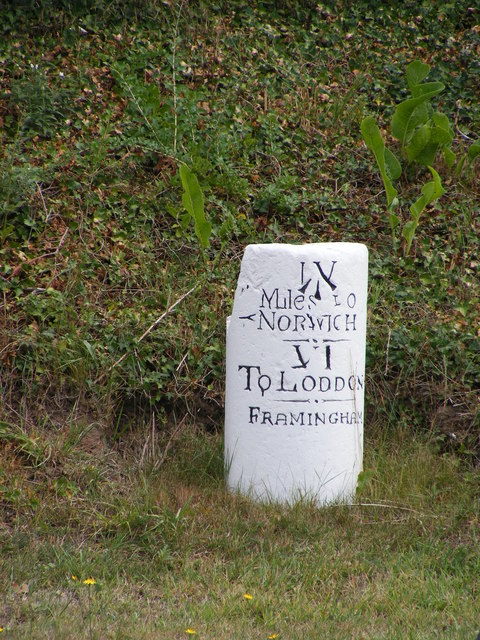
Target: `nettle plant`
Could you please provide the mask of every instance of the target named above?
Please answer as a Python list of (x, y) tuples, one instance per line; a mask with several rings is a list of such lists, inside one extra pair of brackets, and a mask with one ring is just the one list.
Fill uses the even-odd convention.
[[(447, 116), (433, 107), (432, 100), (446, 88), (442, 82), (424, 82), (430, 70), (430, 66), (417, 60), (409, 64), (406, 69), (406, 76), (411, 96), (397, 106), (390, 123), (391, 134), (400, 144), (401, 151), (408, 164), (413, 163), (427, 167), (433, 177), (422, 186), (420, 196), (410, 207), (411, 218), (403, 224), (401, 231), (405, 242), (405, 254), (409, 253), (423, 211), (444, 193), (440, 175), (432, 166), (439, 155), (443, 155), (446, 165), (451, 168), (457, 159), (451, 148), (454, 136), (454, 131)], [(381, 131), (372, 116), (367, 116), (361, 123), (361, 133), (368, 148), (373, 152), (385, 187), (388, 214), (395, 245), (397, 231), (402, 222), (396, 212), (400, 203), (397, 190), (392, 182), (399, 179), (402, 173), (402, 163), (385, 144)], [(467, 154), (460, 159), (457, 166), (457, 174), (461, 171), (466, 161), (471, 163), (480, 153), (480, 140), (470, 146)]]

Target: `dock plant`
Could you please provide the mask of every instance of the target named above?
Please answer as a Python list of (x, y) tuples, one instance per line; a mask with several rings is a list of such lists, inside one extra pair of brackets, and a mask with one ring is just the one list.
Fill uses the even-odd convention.
[[(361, 132), (366, 145), (373, 153), (384, 184), (387, 202), (387, 211), (394, 241), (399, 226), (405, 243), (405, 253), (409, 255), (415, 234), (420, 223), (420, 218), (425, 209), (439, 199), (445, 191), (440, 175), (433, 165), (442, 157), (446, 166), (452, 168), (457, 159), (452, 149), (454, 130), (448, 116), (435, 108), (432, 101), (446, 88), (442, 82), (424, 82), (430, 71), (430, 66), (416, 59), (406, 67), (406, 77), (410, 93), (407, 99), (398, 104), (391, 119), (390, 126), (391, 135), (397, 142), (401, 157), (408, 164), (427, 168), (433, 178), (423, 185), (419, 196), (409, 208), (411, 217), (403, 223), (397, 211), (401, 204), (394, 182), (400, 179), (403, 170), (401, 161), (385, 144), (384, 138), (373, 116), (366, 116), (361, 123)], [(472, 163), (480, 152), (480, 145), (477, 141), (471, 145), (467, 153), (459, 160), (458, 171), (462, 170), (465, 160)]]

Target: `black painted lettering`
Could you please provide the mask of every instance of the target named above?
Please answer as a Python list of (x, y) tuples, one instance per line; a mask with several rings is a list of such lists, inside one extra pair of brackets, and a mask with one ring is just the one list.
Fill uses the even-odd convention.
[(326, 333), (331, 331), (331, 315), (327, 314), (323, 314), (320, 318), (316, 317), (317, 324), (320, 331), (322, 331), (324, 327), (324, 321), (326, 324), (325, 329)]
[(274, 311), (271, 312), (271, 320), (270, 322), (262, 310), (261, 312), (260, 310), (259, 319), (259, 324), (257, 328), (258, 330), (262, 330), (263, 329), (262, 322), (262, 318), (268, 326), (272, 331), (275, 329), (275, 318), (276, 312)]
[(331, 347), (332, 346), (328, 345), (326, 347), (326, 368), (327, 370), (331, 370)]
[(305, 296), (303, 295), (298, 295), (294, 298), (293, 302), (294, 308), (298, 311), (302, 311), (304, 307)]
[(356, 304), (356, 296), (352, 291), (347, 298), (347, 304), (349, 307), (350, 308), (354, 308)]
[(297, 425), (303, 426), (304, 424), (304, 412), (301, 412), (297, 414), (290, 413), (290, 426)]
[(331, 388), (331, 381), (329, 377), (323, 376), (319, 378), (319, 388), (320, 392), (326, 392), (330, 390)]
[(310, 392), (314, 390), (316, 385), (315, 378), (312, 376), (305, 376), (302, 381), (302, 387), (304, 391)]
[(304, 295), (306, 291), (310, 282), (311, 282), (311, 277), (308, 281), (304, 282), (304, 270), (305, 262), (301, 261), (301, 277), (300, 279), (301, 285), (298, 290), (299, 291)]
[(299, 325), (302, 331), (306, 330), (305, 329), (305, 316), (301, 315), (295, 315), (294, 318), (295, 323), (294, 325), (293, 332), (298, 332), (299, 330)]
[(247, 373), (246, 378), (246, 385), (245, 390), (251, 391), (251, 373), (250, 373), (252, 369), (257, 369), (257, 370), (260, 375), (260, 367), (258, 366), (238, 365), (238, 371), (240, 371), (245, 368)]
[(314, 263), (317, 267), (323, 280), (326, 282), (332, 291), (336, 290), (337, 287), (331, 280), (333, 273), (334, 267), (337, 261), (332, 261), (332, 265), (328, 277), (324, 272), (321, 266), (321, 262), (314, 261)]
[(293, 346), (295, 350), (300, 363), (299, 365), (292, 366), (293, 369), (296, 369), (301, 368), (306, 369), (308, 364), (310, 360), (305, 361), (300, 350), (300, 345), (294, 344), (296, 345), (291, 345)]
[(291, 318), (287, 315), (280, 315), (278, 319), (277, 325), (279, 330), (283, 332), (289, 330), (291, 323)]
[(269, 424), (273, 426), (273, 424), (271, 416), (271, 412), (267, 411), (263, 411), (262, 414), (262, 420), (261, 424), (264, 425), (268, 422)]
[(356, 325), (355, 327), (356, 319), (356, 314), (353, 314), (352, 319), (353, 320), (349, 320), (349, 314), (346, 314), (345, 321), (345, 325), (346, 329), (344, 330), (349, 331), (349, 327), (351, 326), (352, 331), (356, 331)]
[(270, 296), (269, 297), (265, 289), (262, 289), (262, 296), (261, 301), (260, 308), (264, 308), (264, 302), (265, 300), (268, 304), (268, 308), (271, 309), (272, 301), (275, 295), (276, 295), (278, 300), (278, 288), (277, 288), (272, 291), (272, 292)]
[(277, 288), (276, 293), (276, 309), (282, 310), (286, 310), (287, 308), (287, 301), (285, 297), (280, 298), (279, 293)]
[(271, 381), (272, 383), (270, 376), (269, 376), (265, 374), (259, 376), (258, 381), (258, 386), (261, 391), (263, 397), (265, 394), (265, 392), (269, 390), (271, 386)]
[(252, 424), (257, 423), (260, 412), (260, 407), (256, 407), (250, 406), (249, 409), (249, 423)]
[(285, 371), (281, 371), (280, 374), (280, 388), (276, 391), (283, 392), (297, 392), (297, 386), (295, 383), (293, 387), (289, 389), (284, 387), (285, 383)]

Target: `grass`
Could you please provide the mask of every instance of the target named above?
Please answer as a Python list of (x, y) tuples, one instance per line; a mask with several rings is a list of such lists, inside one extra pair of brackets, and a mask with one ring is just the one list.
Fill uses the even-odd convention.
[[(0, 635), (10, 638), (269, 638), (474, 638), (479, 629), (479, 370), (478, 160), (458, 174), (439, 165), (446, 194), (423, 215), (409, 256), (392, 244), (381, 184), (360, 134), (360, 120), (371, 112), (383, 126), (406, 93), (405, 64), (418, 57), (432, 66), (431, 79), (446, 83), (440, 107), (456, 125), (453, 149), (460, 156), (480, 134), (478, 10), (474, 3), (435, 5), (332, 2), (132, 2), (93, 0), (85, 3), (35, 2), (0, 9), (0, 465)], [(367, 243), (370, 255), (367, 365), (365, 470), (355, 505), (316, 509), (313, 504), (259, 505), (225, 491), (222, 444), (225, 317), (229, 314), (243, 246), (253, 242), (352, 241)], [(198, 176), (213, 231), (210, 248), (203, 255), (184, 213), (179, 166), (183, 161)], [(404, 222), (425, 175), (410, 166), (401, 178), (399, 214)], [(139, 337), (195, 284), (199, 287), (139, 342)]]
[[(279, 638), (344, 637), (385, 638), (473, 638), (478, 625), (479, 569), (478, 538), (480, 521), (478, 474), (464, 472), (455, 456), (439, 456), (428, 441), (401, 430), (395, 435), (371, 434), (366, 447), (366, 466), (373, 472), (353, 506), (334, 506), (320, 510), (308, 502), (290, 507), (254, 504), (242, 497), (228, 494), (223, 485), (221, 436), (187, 430), (172, 447), (169, 457), (157, 471), (124, 461), (120, 449), (108, 447), (102, 457), (59, 443), (62, 434), (52, 435), (51, 446), (56, 465), (55, 479), (45, 462), (32, 469), (19, 448), (16, 474), (6, 473), (2, 481), (8, 516), (3, 526), (1, 567), (2, 625), (10, 638), (66, 637), (92, 638), (183, 638), (188, 627), (200, 638), (244, 637), (265, 638), (277, 632)], [(96, 585), (82, 584), (92, 576)]]

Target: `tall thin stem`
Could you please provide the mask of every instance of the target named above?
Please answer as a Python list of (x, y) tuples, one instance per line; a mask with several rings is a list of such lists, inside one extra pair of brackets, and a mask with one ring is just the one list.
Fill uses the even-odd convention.
[(179, 7), (176, 21), (173, 41), (172, 58), (172, 79), (173, 91), (174, 113), (174, 141), (173, 146), (174, 154), (175, 156), (177, 151), (178, 129), (178, 108), (177, 110), (178, 101), (176, 79), (176, 60), (179, 25), (182, 11), (186, 0), (182, 0)]

